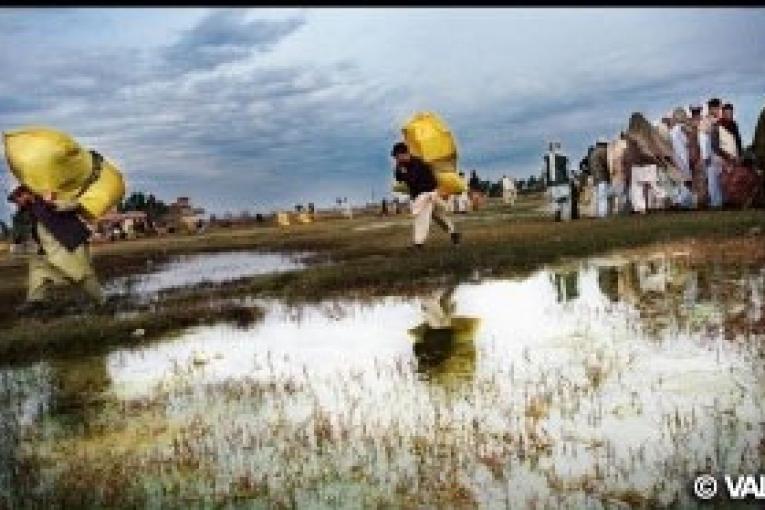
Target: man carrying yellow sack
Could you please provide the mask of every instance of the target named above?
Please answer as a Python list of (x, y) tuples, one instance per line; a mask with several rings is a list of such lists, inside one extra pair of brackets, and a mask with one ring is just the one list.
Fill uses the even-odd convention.
[(51, 287), (65, 285), (79, 285), (97, 304), (103, 304), (105, 300), (91, 261), (88, 243), (90, 232), (78, 215), (79, 204), (74, 202), (54, 201), (52, 195), (44, 198), (32, 193), (28, 187), (21, 185), (9, 195), (8, 200), (29, 212), (34, 222), (32, 233), (39, 247), (37, 254), (31, 257), (29, 263), (29, 277), (27, 301), (17, 310), (21, 313), (32, 313), (40, 311)]
[(406, 144), (398, 141), (393, 147), (390, 155), (396, 160), (395, 179), (406, 184), (411, 198), (411, 211), (414, 218), (413, 225), (414, 248), (422, 248), (429, 232), (431, 217), (443, 229), (450, 234), (451, 242), (456, 245), (460, 243), (461, 236), (447, 216), (447, 204), (437, 190), (437, 181), (432, 168), (422, 159), (411, 154)]

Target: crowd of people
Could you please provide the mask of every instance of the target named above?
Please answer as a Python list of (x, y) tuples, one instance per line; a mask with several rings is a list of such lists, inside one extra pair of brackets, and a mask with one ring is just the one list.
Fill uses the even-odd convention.
[[(573, 186), (574, 207), (586, 215), (601, 217), (613, 214), (672, 208), (685, 209), (718, 209), (725, 206), (746, 207), (762, 205), (765, 200), (762, 174), (763, 161), (757, 161), (755, 148), (743, 148), (739, 127), (734, 116), (734, 106), (730, 103), (723, 103), (718, 97), (707, 100), (705, 113), (701, 105), (692, 105), (687, 109), (678, 107), (667, 113), (658, 122), (651, 124), (639, 113), (633, 114), (629, 122), (629, 127), (614, 140), (600, 138), (581, 161)], [(765, 129), (762, 115), (756, 132)]]

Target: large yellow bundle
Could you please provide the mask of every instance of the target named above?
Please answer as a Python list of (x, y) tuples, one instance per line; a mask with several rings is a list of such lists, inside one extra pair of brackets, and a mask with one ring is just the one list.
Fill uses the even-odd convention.
[(465, 182), (457, 174), (457, 149), (455, 140), (450, 130), (444, 121), (437, 114), (430, 112), (421, 112), (416, 114), (403, 126), (402, 131), (404, 141), (412, 154), (421, 158), (430, 165), (435, 174), (439, 191), (444, 195), (460, 194), (466, 190)]
[[(413, 155), (417, 156), (429, 163), (440, 161), (446, 162), (454, 161), (455, 165), (450, 171), (456, 171), (457, 148), (453, 135), (446, 124), (433, 112), (421, 112), (416, 114), (403, 126), (402, 131), (404, 141)], [(438, 166), (449, 172), (449, 167)]]
[(59, 199), (76, 200), (93, 220), (100, 217), (120, 202), (125, 192), (125, 184), (120, 171), (114, 164), (105, 160), (102, 162), (100, 176), (88, 185), (95, 168), (93, 158), (89, 151), (83, 148), (68, 134), (50, 128), (33, 126), (3, 133), (5, 153), (10, 169), (14, 176), (34, 192), (42, 195), (53, 191)]

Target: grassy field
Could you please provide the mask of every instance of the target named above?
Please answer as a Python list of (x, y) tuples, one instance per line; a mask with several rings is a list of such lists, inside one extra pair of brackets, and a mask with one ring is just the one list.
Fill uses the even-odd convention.
[[(592, 218), (557, 224), (537, 211), (542, 204), (542, 196), (525, 196), (512, 210), (493, 201), (483, 210), (456, 218), (464, 240), (458, 248), (450, 245), (448, 237), (434, 226), (425, 249), (414, 254), (409, 248), (412, 229), (407, 215), (329, 220), (283, 228), (269, 226), (244, 229), (221, 229), (201, 235), (173, 236), (105, 244), (94, 248), (96, 266), (102, 279), (133, 273), (149, 260), (159, 262), (174, 254), (230, 250), (313, 251), (317, 262), (332, 262), (313, 266), (306, 270), (244, 278), (216, 285), (200, 285), (190, 289), (162, 292), (158, 307), (137, 309), (131, 315), (91, 314), (85, 319), (75, 316), (53, 317), (44, 320), (16, 319), (12, 309), (24, 299), (25, 261), (4, 256), (0, 260), (0, 297), (6, 305), (0, 313), (0, 360), (9, 363), (53, 355), (68, 355), (148, 339), (162, 333), (205, 321), (256, 319), (260, 312), (231, 302), (232, 298), (248, 296), (273, 297), (295, 302), (344, 297), (360, 299), (389, 294), (415, 294), (431, 287), (465, 280), (478, 275), (521, 275), (543, 265), (621, 249), (637, 249), (664, 244), (685, 248), (694, 242), (706, 256), (726, 262), (765, 262), (765, 210), (702, 212), (661, 212), (596, 220)], [(139, 340), (130, 334), (137, 329), (146, 330)]]

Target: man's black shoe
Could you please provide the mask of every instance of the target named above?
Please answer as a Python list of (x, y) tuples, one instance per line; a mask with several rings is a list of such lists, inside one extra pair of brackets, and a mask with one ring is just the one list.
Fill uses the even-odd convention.
[(451, 240), (454, 245), (459, 245), (461, 240), (461, 233), (457, 232), (453, 232), (452, 234), (451, 232)]

